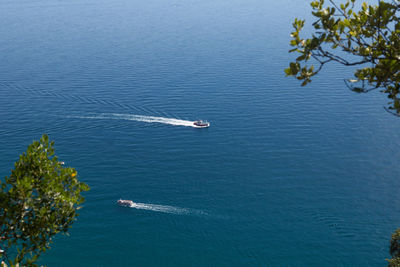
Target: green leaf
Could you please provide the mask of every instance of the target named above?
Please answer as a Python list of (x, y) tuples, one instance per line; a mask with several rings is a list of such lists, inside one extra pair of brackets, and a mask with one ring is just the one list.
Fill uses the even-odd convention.
[(15, 248), (16, 254), (13, 263), (32, 266), (39, 256), (48, 247), (53, 236), (60, 232), (68, 229), (78, 214), (75, 212), (77, 207), (83, 200), (81, 192), (90, 189), (87, 185), (65, 174), (75, 172), (73, 168), (62, 167), (54, 153), (53, 142), (49, 142), (48, 135), (43, 135), (39, 142), (35, 141), (27, 147), (27, 151), (20, 156), (18, 161), (14, 164), (15, 168), (11, 172), (10, 176), (5, 179), (0, 188), (0, 208), (7, 212), (0, 212), (0, 220), (2, 224), (2, 231), (6, 232), (8, 248)]

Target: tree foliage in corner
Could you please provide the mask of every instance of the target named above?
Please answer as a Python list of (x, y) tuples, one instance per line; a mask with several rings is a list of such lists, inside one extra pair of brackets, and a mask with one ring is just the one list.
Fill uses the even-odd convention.
[[(354, 73), (355, 79), (347, 80), (346, 85), (355, 92), (365, 93), (375, 89), (379, 89), (386, 94), (390, 100), (388, 107), (393, 113), (400, 115), (400, 19), (399, 15), (400, 9), (400, 0), (377, 1), (377, 5), (371, 5), (364, 2), (355, 12), (355, 0), (349, 0), (338, 3), (337, 1), (329, 0), (329, 5), (325, 5), (324, 0), (311, 1), (312, 14), (315, 18), (312, 36), (305, 39), (299, 35), (305, 24), (305, 20), (295, 19), (293, 24), (294, 30), (291, 34), (292, 38), (290, 45), (294, 47), (289, 51), (299, 53), (295, 62), (291, 62), (289, 68), (285, 69), (285, 73), (289, 76), (293, 76), (302, 81), (302, 87), (311, 81), (311, 77), (320, 72), (324, 65), (330, 62), (337, 62), (346, 66), (357, 66)], [(316, 67), (308, 62), (313, 61)]]
[(390, 253), (392, 257), (392, 259), (388, 260), (389, 264), (388, 266), (391, 267), (399, 267), (400, 265), (400, 229), (397, 229), (392, 235), (390, 247)]
[(59, 232), (66, 233), (75, 219), (80, 205), (84, 200), (80, 193), (89, 189), (87, 185), (78, 181), (76, 170), (70, 167), (65, 167), (54, 154), (53, 142), (49, 142), (48, 136), (44, 135), (41, 139), (32, 143), (28, 148), (26, 152), (21, 155), (10, 175), (0, 182), (0, 241), (3, 260), (12, 266), (37, 266), (35, 263), (42, 252), (49, 248), (52, 238)]

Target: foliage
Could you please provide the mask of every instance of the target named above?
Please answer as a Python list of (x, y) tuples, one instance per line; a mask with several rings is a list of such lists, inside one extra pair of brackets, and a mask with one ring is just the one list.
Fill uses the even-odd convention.
[[(400, 10), (400, 1), (396, 0), (378, 1), (378, 5), (372, 5), (364, 2), (359, 9), (355, 11), (356, 0), (347, 0), (340, 4), (333, 0), (329, 0), (330, 5), (325, 5), (324, 0), (311, 1), (312, 13), (316, 20), (312, 23), (313, 31), (311, 38), (300, 38), (300, 33), (305, 24), (305, 20), (295, 19), (293, 24), (294, 30), (291, 35), (290, 45), (294, 47), (290, 52), (295, 52), (299, 54), (295, 61), (290, 63), (290, 67), (284, 70), (288, 76), (293, 76), (302, 81), (302, 87), (311, 81), (311, 77), (320, 72), (324, 65), (330, 62), (337, 62), (346, 66), (357, 66), (354, 73), (355, 79), (347, 80), (346, 85), (355, 92), (368, 92), (375, 89), (380, 89), (390, 98), (389, 109), (396, 114), (400, 115), (400, 20), (399, 14)], [(311, 60), (317, 65), (316, 69), (310, 62)]]
[(391, 267), (400, 267), (400, 229), (397, 229), (392, 235), (392, 236), (390, 244), (390, 253), (392, 257), (392, 259), (388, 260), (389, 264), (388, 266)]
[(399, 267), (400, 265), (400, 258), (394, 258), (387, 261), (389, 262), (388, 267)]
[(66, 233), (77, 216), (77, 210), (84, 199), (80, 193), (89, 189), (87, 185), (78, 181), (76, 169), (69, 167), (65, 167), (54, 154), (54, 142), (50, 142), (46, 134), (39, 141), (34, 141), (20, 157), (10, 175), (0, 182), (0, 238), (1, 246), (4, 251), (3, 258), (12, 266), (34, 266), (40, 254), (50, 247), (51, 239), (59, 232)]

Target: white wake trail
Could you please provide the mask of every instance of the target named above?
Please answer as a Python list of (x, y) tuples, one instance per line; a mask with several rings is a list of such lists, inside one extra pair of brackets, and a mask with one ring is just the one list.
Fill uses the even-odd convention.
[(190, 209), (183, 208), (171, 206), (163, 205), (150, 204), (142, 203), (136, 203), (136, 202), (132, 204), (129, 207), (137, 209), (153, 211), (166, 213), (175, 214), (188, 214), (192, 213)]
[(159, 123), (172, 125), (179, 126), (192, 127), (196, 128), (193, 121), (183, 120), (172, 118), (161, 117), (149, 116), (140, 115), (122, 114), (114, 113), (106, 114), (108, 113), (104, 113), (102, 114), (90, 116), (68, 116), (73, 118), (92, 119), (105, 119), (126, 120), (143, 122), (152, 123)]

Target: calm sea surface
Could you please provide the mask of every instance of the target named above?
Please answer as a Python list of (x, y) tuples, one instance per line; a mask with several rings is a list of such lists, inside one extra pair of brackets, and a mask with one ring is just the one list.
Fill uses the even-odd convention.
[[(40, 262), (49, 266), (386, 266), (390, 234), (400, 225), (399, 119), (386, 113), (383, 108), (387, 101), (380, 93), (361, 95), (346, 90), (342, 78), (351, 78), (351, 70), (331, 65), (307, 87), (301, 88), (295, 79), (284, 77), (283, 70), (294, 56), (287, 54), (293, 17), (309, 17), (308, 1), (224, 0), (67, 0), (0, 0), (0, 177), (8, 175), (18, 157), (32, 141), (46, 132), (56, 142), (56, 151), (62, 161), (78, 170), (80, 179), (91, 186), (79, 218), (70, 231), (71, 237), (59, 236)], [(198, 118), (211, 120), (210, 129), (196, 129), (185, 125)], [(137, 202), (131, 209), (115, 205), (119, 197)]]

